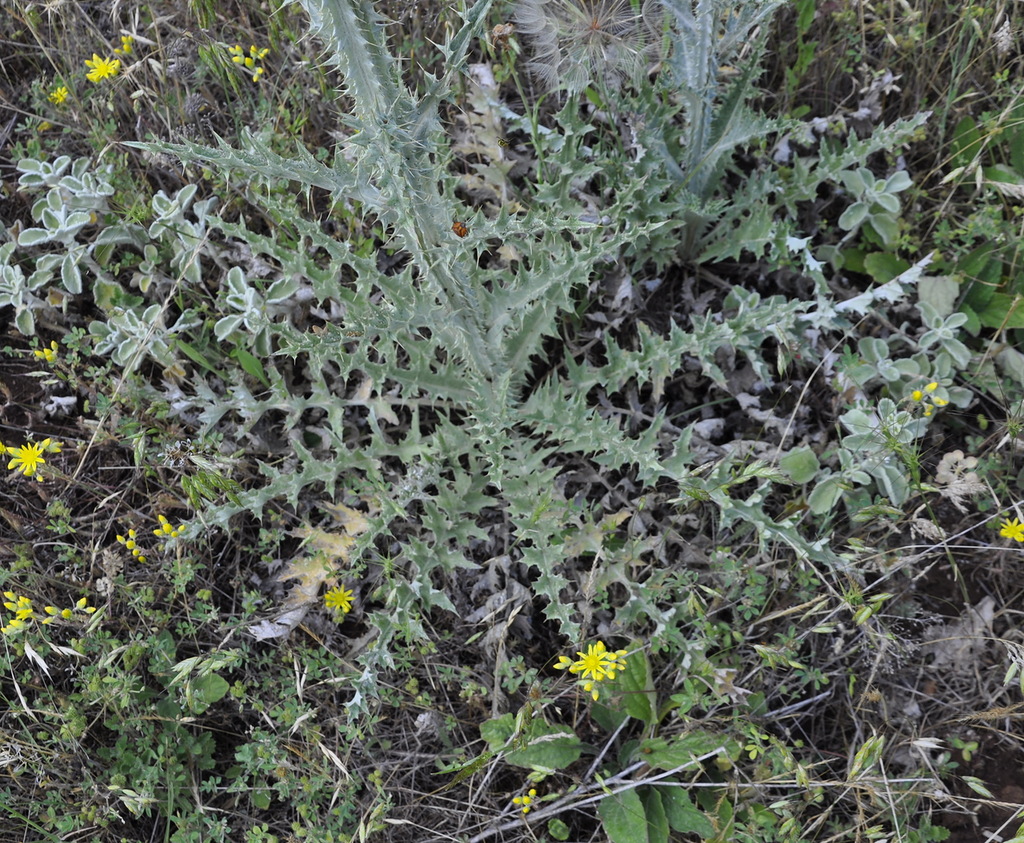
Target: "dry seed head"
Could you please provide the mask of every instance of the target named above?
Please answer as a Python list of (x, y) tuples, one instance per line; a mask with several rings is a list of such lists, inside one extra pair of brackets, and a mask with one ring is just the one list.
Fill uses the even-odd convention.
[(645, 2), (643, 10), (638, 14), (629, 0), (521, 0), (516, 9), (516, 27), (532, 45), (533, 59), (527, 66), (548, 90), (564, 89), (570, 93), (579, 93), (594, 81), (616, 90), (623, 82), (637, 78), (645, 68), (649, 51), (645, 20), (657, 16), (657, 2)]
[(1009, 19), (1005, 19), (1002, 24), (992, 35), (992, 40), (998, 55), (1001, 58), (1005, 58), (1013, 46), (1013, 37)]

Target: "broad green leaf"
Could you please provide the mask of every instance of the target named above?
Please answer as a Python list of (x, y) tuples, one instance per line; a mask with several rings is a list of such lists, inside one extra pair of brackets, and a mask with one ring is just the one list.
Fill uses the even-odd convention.
[(17, 313), (15, 320), (16, 327), (24, 335), (29, 336), (35, 334), (35, 325), (33, 312), (30, 308), (26, 308)]
[(553, 818), (549, 820), (547, 825), (548, 831), (552, 838), (559, 841), (567, 841), (569, 838), (570, 830), (567, 824), (559, 818)]
[(654, 725), (657, 721), (656, 694), (650, 674), (650, 667), (645, 650), (637, 645), (627, 648), (632, 651), (626, 659), (626, 667), (614, 680), (615, 685), (623, 692), (622, 701), (625, 709), (628, 714), (648, 725)]
[(669, 824), (674, 831), (680, 833), (694, 833), (705, 839), (714, 836), (715, 832), (714, 826), (705, 813), (695, 806), (685, 788), (679, 787), (660, 787), (663, 807)]
[(850, 231), (858, 227), (868, 216), (869, 209), (866, 203), (860, 202), (856, 202), (845, 210), (838, 220), (839, 227), (846, 231)]
[(583, 745), (573, 731), (567, 727), (548, 724), (542, 717), (534, 718), (524, 725), (522, 735), (517, 735), (515, 717), (511, 712), (498, 718), (487, 721), (480, 726), (481, 735), (488, 743), (493, 752), (503, 751), (513, 745), (518, 747), (507, 752), (504, 759), (510, 764), (530, 769), (555, 770), (565, 768), (578, 760), (583, 750)]
[(964, 296), (962, 304), (968, 306), (977, 313), (984, 310), (995, 294), (996, 288), (1002, 283), (1002, 264), (997, 255), (993, 244), (987, 243), (974, 250), (957, 263), (956, 270), (963, 278)]
[(866, 256), (864, 260), (865, 271), (878, 283), (885, 283), (897, 277), (910, 268), (911, 264), (905, 260), (886, 252), (875, 252)]
[(808, 496), (807, 501), (812, 513), (816, 515), (822, 515), (830, 512), (839, 500), (843, 491), (844, 482), (842, 477), (838, 475), (830, 475), (819, 482)]
[(978, 310), (977, 316), (983, 326), (991, 328), (1024, 328), (1024, 300), (1020, 296), (1001, 293), (994, 293), (984, 308)]
[(650, 843), (646, 818), (643, 804), (635, 788), (606, 797), (598, 804), (598, 814), (601, 819), (604, 829), (611, 843)]
[(82, 293), (82, 278), (80, 269), (78, 263), (77, 253), (73, 251), (66, 253), (61, 263), (61, 278), (63, 286), (69, 293), (77, 295)]
[(187, 702), (192, 712), (198, 714), (205, 712), (213, 703), (223, 698), (227, 693), (230, 687), (229, 683), (217, 674), (211, 673), (195, 678), (188, 686)]
[(982, 168), (982, 173), (987, 180), (996, 184), (1007, 184), (1017, 186), (1024, 185), (1024, 179), (1017, 171), (1010, 167), (998, 164)]
[(922, 277), (917, 284), (919, 302), (930, 304), (935, 310), (939, 316), (946, 317), (954, 312), (959, 291), (959, 286), (954, 278), (947, 275)]
[(18, 246), (26, 247), (39, 245), (50, 241), (50, 234), (46, 229), (40, 228), (27, 228), (22, 231), (18, 238)]
[(646, 739), (640, 743), (636, 757), (645, 760), (652, 768), (666, 770), (672, 769), (688, 764), (694, 759), (711, 753), (721, 748), (728, 754), (730, 741), (722, 735), (701, 730), (697, 730), (668, 739), (661, 737)]
[(590, 710), (593, 718), (604, 730), (610, 734), (620, 727), (622, 722), (628, 718), (629, 714), (621, 708), (617, 707), (613, 709), (605, 705), (600, 700), (593, 703)]
[(816, 476), (820, 466), (817, 456), (810, 447), (800, 447), (792, 450), (780, 458), (779, 465), (781, 469), (793, 483), (802, 484), (809, 482)]
[(968, 317), (968, 321), (965, 323), (964, 328), (967, 333), (972, 336), (977, 336), (980, 332), (982, 326), (975, 310), (967, 303), (964, 302), (960, 306), (959, 311)]
[(876, 231), (885, 246), (890, 247), (895, 243), (898, 237), (899, 233), (898, 223), (894, 217), (887, 213), (876, 213), (871, 216), (867, 223)]
[(651, 787), (646, 787), (641, 790), (641, 800), (644, 806), (645, 815), (647, 822), (647, 834), (649, 843), (668, 843), (669, 835), (669, 825), (666, 812), (659, 789)]

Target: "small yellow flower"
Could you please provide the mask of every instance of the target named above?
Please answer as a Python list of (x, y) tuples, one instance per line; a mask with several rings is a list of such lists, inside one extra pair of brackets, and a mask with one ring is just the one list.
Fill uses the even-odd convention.
[(555, 669), (568, 669), (570, 673), (577, 675), (586, 681), (582, 687), (595, 701), (600, 697), (596, 684), (607, 679), (614, 679), (618, 671), (625, 668), (626, 650), (608, 651), (602, 640), (588, 646), (587, 652), (576, 652), (579, 658), (575, 661), (565, 656), (560, 657)]
[(31, 599), (23, 595), (20, 596), (11, 591), (2, 593), (7, 600), (3, 604), (5, 608), (14, 613), (15, 617), (10, 620), (8, 624), (0, 629), (5, 634), (16, 632), (27, 627), (30, 621), (34, 619), (35, 615)]
[(25, 621), (14, 618), (6, 626), (0, 627), (0, 631), (4, 634), (9, 634), (20, 631), (28, 625)]
[(47, 617), (42, 620), (43, 625), (47, 625), (59, 619), (67, 620), (72, 618), (77, 613), (92, 614), (97, 611), (95, 607), (88, 606), (88, 599), (84, 597), (78, 600), (74, 607), (60, 609), (53, 606), (49, 606), (43, 607)]
[(516, 797), (512, 799), (513, 804), (521, 806), (522, 812), (524, 815), (530, 812), (533, 801), (537, 794), (537, 790), (532, 788), (527, 793), (522, 796)]
[(41, 443), (29, 443), (19, 448), (7, 448), (8, 452), (13, 455), (7, 467), (16, 471), (20, 471), (27, 477), (35, 475), (41, 480), (41, 476), (36, 473), (39, 466), (46, 464), (43, 455), (51, 441), (48, 439)]
[(252, 78), (252, 82), (258, 82), (264, 73), (264, 68), (258, 65), (270, 52), (269, 48), (258, 49), (255, 45), (251, 45), (247, 56), (244, 52), (241, 46), (236, 44), (234, 47), (228, 48), (231, 55), (231, 61), (242, 66), (253, 73)]
[(1000, 532), (1001, 536), (1012, 539), (1019, 542), (1024, 542), (1024, 525), (1016, 518), (1009, 520), (1002, 521)]
[(136, 539), (137, 533), (135, 529), (129, 529), (127, 535), (117, 535), (116, 540), (125, 546), (139, 562), (145, 563), (147, 559), (143, 554), (142, 550), (137, 546)]
[(34, 351), (35, 357), (51, 364), (57, 360), (59, 348), (56, 341), (52, 341), (49, 347)]
[(34, 613), (31, 599), (23, 595), (18, 596), (11, 592), (4, 592), (5, 597), (8, 597), (8, 601), (3, 604), (6, 608), (16, 614), (17, 619), (24, 620), (31, 618)]
[(354, 592), (343, 587), (338, 587), (330, 590), (325, 594), (324, 601), (327, 607), (346, 615), (352, 608), (354, 597)]
[(911, 401), (921, 406), (923, 416), (927, 418), (932, 416), (936, 408), (941, 408), (949, 405), (949, 400), (941, 395), (934, 394), (940, 389), (940, 383), (933, 381), (921, 388), (912, 390), (909, 396)]
[(63, 86), (59, 86), (48, 94), (48, 98), (50, 102), (56, 105), (62, 104), (67, 98), (69, 94), (67, 87)]
[(98, 82), (108, 77), (115, 77), (120, 69), (121, 63), (119, 59), (113, 59), (101, 58), (94, 52), (92, 60), (85, 60), (86, 65), (91, 69), (87, 75), (87, 79), (93, 82)]
[(155, 536), (162, 537), (169, 536), (176, 539), (184, 530), (184, 526), (173, 527), (165, 516), (158, 514), (159, 527), (153, 531)]
[(134, 36), (130, 35), (125, 36), (121, 36), (121, 47), (114, 50), (114, 54), (125, 55), (132, 53), (133, 49)]

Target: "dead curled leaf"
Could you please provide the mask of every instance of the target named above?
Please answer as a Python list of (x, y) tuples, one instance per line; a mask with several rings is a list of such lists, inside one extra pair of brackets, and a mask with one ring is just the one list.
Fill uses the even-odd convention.
[(342, 530), (333, 532), (316, 527), (303, 527), (293, 531), (292, 535), (305, 539), (303, 555), (295, 557), (287, 563), (277, 579), (282, 582), (295, 581), (274, 619), (261, 621), (249, 627), (249, 632), (259, 640), (286, 637), (302, 620), (313, 605), (318, 602), (321, 588), (325, 583), (332, 586), (336, 581), (335, 573), (349, 562), (351, 549), (357, 536), (369, 530), (369, 522), (362, 513), (343, 504), (329, 505), (330, 512)]

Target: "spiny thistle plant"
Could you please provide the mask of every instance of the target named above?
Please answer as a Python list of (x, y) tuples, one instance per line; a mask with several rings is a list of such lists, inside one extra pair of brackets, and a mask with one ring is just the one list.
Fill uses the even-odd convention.
[[(702, 425), (666, 383), (699, 369), (717, 389), (779, 426), (781, 452), (790, 428), (743, 388), (769, 388), (808, 334), (838, 331), (912, 291), (925, 262), (866, 293), (837, 304), (810, 236), (797, 238), (797, 204), (873, 152), (900, 144), (921, 118), (857, 141), (816, 138), (809, 126), (759, 116), (750, 105), (762, 45), (757, 30), (778, 4), (664, 0), (667, 22), (648, 4), (524, 0), (518, 19), (543, 85), (570, 94), (561, 111), (493, 104), (503, 128), (527, 138), (536, 157), (514, 185), (519, 204), (466, 206), (437, 110), (464, 72), (470, 44), (484, 29), (489, 3), (473, 5), (440, 49), (448, 65), (410, 91), (374, 6), (359, 0), (306, 0), (305, 6), (353, 101), (333, 160), (300, 149), (285, 157), (270, 132), (247, 136), (241, 148), (163, 145), (183, 158), (266, 179), (271, 189), (247, 194), (272, 225), (256, 230), (190, 185), (153, 198), (150, 226), (109, 222), (105, 179), (90, 187), (84, 164), (21, 162), (24, 189), (40, 191), (31, 226), (0, 248), (5, 298), (24, 327), (45, 305), (42, 287), (95, 297), (99, 313), (88, 330), (127, 383), (146, 355), (166, 369), (159, 411), (247, 456), (247, 491), (221, 473), (229, 467), (182, 439), (164, 447), (162, 471), (188, 468), (180, 483), (188, 502), (235, 541), (243, 509), (261, 523), (256, 554), (288, 592), (271, 621), (251, 617), (270, 589), (213, 597), (229, 581), (222, 558), (187, 553), (181, 526), (158, 514), (155, 529), (128, 529), (104, 564), (107, 603), (122, 616), (89, 646), (96, 659), (64, 716), (69, 722), (95, 707), (106, 733), (95, 757), (112, 775), (106, 794), (137, 816), (157, 811), (177, 839), (270, 839), (258, 813), (280, 799), (281, 833), (321, 833), (301, 794), (331, 794), (332, 838), (366, 837), (401, 825), (379, 823), (390, 794), (378, 767), (364, 779), (372, 810), (352, 810), (360, 785), (345, 753), (376, 741), (377, 712), (346, 732), (339, 707), (370, 714), (374, 693), (393, 703), (402, 691), (375, 685), (379, 671), (416, 674), (443, 611), (458, 612), (449, 642), (478, 622), (496, 652), (492, 718), (478, 725), (487, 749), (473, 760), (445, 733), (454, 786), (492, 764), (523, 769), (484, 816), (474, 842), (515, 828), (569, 840), (568, 818), (592, 809), (614, 843), (667, 842), (671, 832), (707, 839), (795, 840), (848, 834), (844, 814), (821, 807), (831, 792), (850, 791), (861, 825), (913, 817), (917, 794), (893, 788), (875, 736), (852, 748), (803, 762), (771, 724), (802, 712), (817, 720), (825, 696), (855, 702), (841, 615), (864, 637), (894, 594), (869, 589), (856, 550), (836, 552), (831, 529), (814, 530), (859, 484), (899, 505), (924, 489), (914, 446), (942, 412), (962, 399), (955, 382), (972, 357), (947, 314), (929, 316), (913, 361), (863, 343), (859, 360), (828, 363), (858, 388), (882, 378), (892, 397), (842, 413), (840, 446), (754, 461), (743, 454), (698, 460)], [(638, 319), (587, 333), (593, 290), (612, 277), (627, 294), (646, 268), (737, 254), (744, 248), (767, 253), (816, 284), (817, 297), (763, 296), (739, 284), (711, 306), (653, 330)], [(617, 651), (598, 640), (570, 656), (504, 659), (513, 620), (536, 609), (550, 618), (530, 635), (644, 637)], [(388, 248), (366, 250), (297, 213), (290, 183), (329, 191), (335, 215), (371, 215)], [(303, 642), (288, 651), (299, 694), (239, 675), (242, 663), (278, 665), (281, 654), (221, 632), (273, 641), (292, 634), (312, 606)], [(21, 590), (8, 590), (3, 632), (26, 651), (48, 623)], [(128, 562), (134, 574), (167, 578), (187, 615), (159, 620), (155, 588), (117, 575)], [(758, 145), (790, 129), (817, 154), (781, 168)], [(46, 472), (48, 442), (11, 448), (11, 470), (32, 478)], [(195, 719), (217, 702), (250, 732), (228, 742)], [(409, 675), (406, 688), (427, 732), (444, 708)], [(239, 72), (259, 85), (267, 48), (228, 51)], [(84, 599), (43, 613), (68, 628), (94, 611)], [(678, 550), (696, 522), (716, 536), (691, 559)], [(939, 465), (945, 476), (967, 481), (976, 463), (962, 454)], [(740, 387), (721, 358), (731, 351), (748, 362), (752, 379)], [(281, 562), (282, 535), (308, 540), (314, 552)], [(38, 275), (22, 273), (24, 251), (54, 243), (64, 252), (36, 254)], [(343, 632), (327, 620), (371, 627), (346, 654)], [(500, 580), (493, 604), (467, 617), (463, 607)], [(736, 170), (735, 151), (752, 150), (758, 170)], [(118, 60), (94, 59), (98, 83), (111, 76)], [(1001, 523), (1002, 537), (1024, 541), (1017, 517)], [(780, 506), (778, 490), (789, 482), (808, 491)], [(842, 666), (825, 670), (806, 656), (818, 648)], [(194, 571), (208, 563), (214, 574), (193, 596)], [(34, 353), (39, 362), (60, 363), (54, 344)], [(281, 528), (288, 519), (317, 519), (320, 527)], [(130, 264), (111, 257), (126, 243), (137, 253)], [(899, 782), (934, 793), (931, 777)], [(159, 717), (106, 716), (151, 707)], [(126, 617), (146, 618), (146, 629), (124, 630)], [(377, 253), (394, 249), (400, 261), (387, 268)], [(224, 822), (203, 834), (188, 822)], [(127, 267), (139, 295), (122, 290)], [(303, 736), (322, 752), (298, 753)], [(198, 364), (186, 379), (181, 354)], [(506, 625), (493, 619), (514, 600)], [(65, 745), (85, 746), (71, 727)], [(665, 63), (645, 79), (650, 57)], [(517, 713), (515, 697), (533, 684)]]
[[(759, 230), (753, 249), (779, 240), (768, 203), (727, 203), (715, 195), (737, 147), (780, 127), (753, 114), (745, 103), (755, 79), (757, 51), (739, 80), (725, 88), (715, 74), (722, 59), (741, 53), (747, 37), (778, 3), (744, 4), (734, 15), (728, 2), (666, 2), (674, 44), (663, 81), (675, 86), (686, 109), (684, 159), (676, 162), (662, 135), (679, 132), (674, 116), (645, 87), (631, 103), (650, 112), (637, 137), (655, 153), (643, 157), (641, 178), (623, 178), (607, 219), (584, 215), (573, 186), (600, 172), (581, 143), (591, 129), (571, 106), (558, 114), (562, 133), (541, 130), (508, 111), (506, 119), (529, 131), (548, 163), (537, 172), (536, 204), (529, 212), (471, 213), (457, 200), (437, 110), (466, 63), (469, 45), (484, 29), (490, 1), (482, 0), (464, 12), (462, 26), (439, 48), (446, 62), (440, 77), (428, 77), (421, 92), (409, 91), (385, 40), (380, 17), (369, 0), (302, 0), (314, 31), (324, 43), (327, 61), (340, 69), (354, 110), (345, 116), (346, 140), (328, 165), (299, 147), (291, 159), (274, 152), (255, 134), (240, 148), (140, 143), (207, 166), (326, 190), (334, 202), (354, 202), (375, 215), (393, 247), (410, 256), (402, 271), (390, 275), (302, 218), (278, 195), (257, 198), (295, 242), (313, 243), (329, 261), (325, 270), (296, 250), (204, 211), (203, 221), (285, 266), (289, 281), (268, 286), (232, 269), (230, 303), (241, 312), (223, 325), (223, 339), (240, 337), (240, 326), (280, 353), (303, 359), (311, 382), (304, 398), (287, 389), (268, 360), (259, 373), (274, 388), (262, 398), (240, 383), (229, 404), (210, 390), (202, 394), (204, 424), (213, 425), (229, 410), (242, 416), (245, 431), (284, 405), (294, 423), (307, 411), (323, 415), (316, 441), (294, 440), (295, 463), (283, 469), (264, 464), (265, 486), (239, 497), (258, 516), (274, 497), (297, 503), (303, 489), (322, 484), (328, 495), (356, 480), (382, 508), (358, 546), (366, 550), (404, 518), (409, 501), (426, 501), (430, 535), (402, 547), (409, 577), (419, 583), (480, 563), (469, 550), (484, 512), (503, 510), (511, 525), (517, 558), (536, 573), (531, 584), (548, 615), (571, 640), (580, 640), (587, 617), (576, 610), (564, 566), (562, 521), (573, 507), (550, 492), (568, 458), (631, 472), (642, 485), (660, 478), (687, 483), (690, 433), (668, 432), (663, 413), (633, 431), (593, 403), (592, 392), (659, 386), (684, 355), (693, 355), (718, 384), (727, 384), (713, 357), (722, 344), (738, 348), (766, 381), (773, 376), (760, 351), (765, 339), (799, 336), (801, 319), (838, 322), (831, 304), (767, 299), (737, 288), (726, 302), (729, 318), (708, 314), (688, 332), (674, 326), (665, 338), (642, 329), (632, 349), (606, 336), (607, 367), (568, 366), (569, 376), (531, 380), (533, 369), (586, 285), (627, 249), (643, 244), (651, 255), (662, 230), (681, 225), (706, 249), (709, 232), (689, 211), (732, 208), (715, 240), (738, 250), (748, 224)], [(639, 67), (646, 50), (642, 22), (626, 4), (572, 5), (562, 2), (535, 6), (521, 25), (537, 38), (552, 81), (576, 91), (587, 81), (560, 63), (565, 40), (543, 41), (541, 17), (555, 14), (563, 33), (575, 26), (573, 61), (609, 58), (614, 74)], [(453, 606), (442, 590), (393, 588), (376, 618), (385, 631), (362, 657), (371, 684), (375, 666), (386, 664), (396, 615), (407, 619), (412, 637), (420, 634), (415, 613)], [(720, 507), (724, 527), (742, 520), (757, 527), (760, 542), (780, 540), (829, 566), (839, 559), (820, 541), (808, 541), (759, 512), (763, 491), (742, 506), (729, 497), (727, 483), (707, 498)], [(787, 208), (872, 152), (903, 140), (911, 126), (900, 126), (823, 156), (818, 168), (791, 178), (784, 192)], [(315, 331), (268, 315), (266, 304), (300, 288), (339, 316)], [(371, 435), (357, 449), (348, 441), (346, 412), (368, 411)], [(507, 244), (515, 258), (505, 266), (482, 266), (478, 256), (493, 239)], [(778, 192), (776, 180), (752, 178), (746, 199)], [(663, 188), (676, 198), (669, 220), (660, 199), (644, 211)], [(400, 415), (410, 415), (404, 430), (384, 433), (380, 426)], [(207, 516), (225, 525), (238, 508), (222, 505)], [(339, 401), (337, 384), (348, 380), (365, 384)], [(396, 463), (404, 466), (396, 477), (381, 470)], [(871, 295), (852, 308), (870, 308)]]

